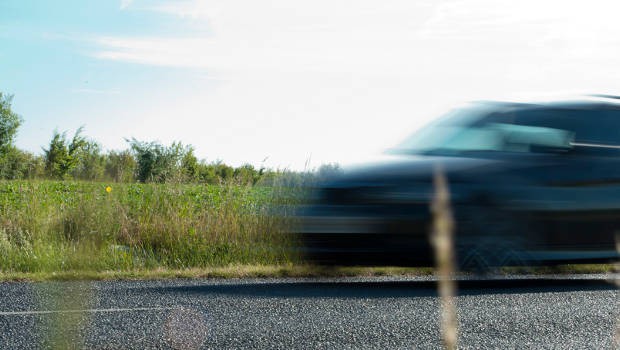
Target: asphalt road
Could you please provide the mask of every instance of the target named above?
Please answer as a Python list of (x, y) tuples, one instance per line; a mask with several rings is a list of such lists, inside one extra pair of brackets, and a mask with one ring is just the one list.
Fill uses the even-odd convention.
[[(439, 325), (439, 303), (433, 281), (426, 279), (357, 278), (340, 280), (265, 279), (259, 280), (196, 280), (38, 283), (0, 283), (0, 349), (25, 348), (136, 348), (282, 348), (374, 348), (381, 349), (404, 348), (441, 348)], [(460, 281), (457, 302), (460, 323), (459, 348), (517, 348), (608, 349), (613, 347), (613, 337), (619, 314), (619, 291), (599, 276), (587, 278), (557, 278)]]

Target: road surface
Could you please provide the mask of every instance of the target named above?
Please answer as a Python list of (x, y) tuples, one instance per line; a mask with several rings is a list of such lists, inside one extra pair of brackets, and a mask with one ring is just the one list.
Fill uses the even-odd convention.
[[(0, 349), (63, 348), (115, 349), (186, 348), (293, 348), (328, 349), (332, 348), (423, 349), (441, 348), (439, 325), (439, 305), (434, 282), (429, 278), (351, 278), (322, 280), (310, 279), (197, 280), (15, 283), (0, 283)], [(613, 335), (618, 325), (619, 291), (599, 276), (574, 278), (556, 277), (461, 281), (456, 302), (459, 314), (459, 348), (519, 348), (608, 349), (613, 347)]]

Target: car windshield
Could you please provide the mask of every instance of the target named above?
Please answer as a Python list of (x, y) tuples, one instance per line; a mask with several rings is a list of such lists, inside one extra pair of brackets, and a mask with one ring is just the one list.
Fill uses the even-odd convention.
[(532, 152), (565, 150), (570, 148), (574, 135), (572, 131), (537, 125), (523, 125), (513, 112), (497, 112), (485, 107), (471, 107), (452, 111), (436, 121), (419, 130), (392, 149), (392, 153), (419, 154), (460, 154), (474, 152), (487, 152), (491, 151), (504, 152)]

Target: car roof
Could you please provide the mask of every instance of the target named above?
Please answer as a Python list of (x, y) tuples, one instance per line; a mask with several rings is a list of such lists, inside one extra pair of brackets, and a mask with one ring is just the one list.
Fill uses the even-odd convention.
[(578, 98), (557, 100), (547, 100), (522, 102), (506, 101), (475, 101), (474, 104), (495, 109), (516, 110), (541, 109), (555, 109), (600, 110), (620, 110), (620, 96), (599, 94), (592, 94), (583, 96)]

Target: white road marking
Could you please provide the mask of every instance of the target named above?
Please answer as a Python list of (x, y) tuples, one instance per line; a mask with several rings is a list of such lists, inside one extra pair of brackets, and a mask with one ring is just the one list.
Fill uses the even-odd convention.
[(100, 309), (85, 309), (81, 310), (77, 309), (73, 310), (47, 310), (35, 311), (37, 310), (29, 311), (6, 311), (0, 312), (0, 316), (25, 315), (53, 314), (58, 313), (107, 313), (124, 312), (147, 311), (166, 311), (176, 309), (171, 307), (154, 307), (152, 308), (122, 308)]

